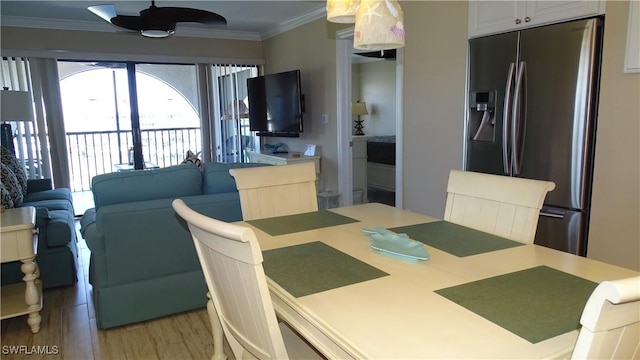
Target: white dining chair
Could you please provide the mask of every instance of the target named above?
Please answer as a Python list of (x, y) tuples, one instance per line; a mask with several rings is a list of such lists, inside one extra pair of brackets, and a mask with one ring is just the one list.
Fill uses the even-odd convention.
[(258, 167), (229, 169), (230, 174), (235, 178), (236, 184), (240, 197), (243, 219), (248, 220), (310, 212), (318, 210), (318, 204), (316, 188), (316, 175), (315, 164), (311, 162), (304, 163)]
[(236, 359), (256, 358), (261, 359), (320, 359), (323, 358), (284, 323), (278, 323), (272, 303), (262, 263), (263, 259), (259, 244), (252, 229), (247, 227), (223, 222), (195, 212), (179, 199), (175, 199), (172, 205), (177, 214), (187, 222), (204, 275), (209, 290), (207, 307), (213, 332), (220, 324)]
[(571, 359), (640, 359), (640, 276), (630, 278), (613, 281), (604, 281), (598, 285), (588, 300), (583, 311), (580, 321), (582, 326)]
[(553, 182), (512, 177), (457, 170), (451, 170), (449, 176), (444, 220), (523, 243), (533, 243), (535, 236), (540, 211), (547, 193), (556, 187)]

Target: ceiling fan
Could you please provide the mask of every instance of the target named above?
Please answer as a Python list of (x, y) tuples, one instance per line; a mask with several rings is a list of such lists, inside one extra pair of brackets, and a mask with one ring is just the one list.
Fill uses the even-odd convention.
[(118, 15), (113, 4), (96, 5), (88, 7), (89, 10), (111, 24), (126, 29), (140, 32), (143, 36), (155, 38), (167, 37), (171, 35), (175, 32), (176, 24), (180, 22), (193, 22), (214, 25), (227, 25), (226, 19), (221, 15), (208, 11), (198, 9), (178, 7), (157, 7), (154, 0), (149, 8), (141, 10), (139, 16), (122, 15)]

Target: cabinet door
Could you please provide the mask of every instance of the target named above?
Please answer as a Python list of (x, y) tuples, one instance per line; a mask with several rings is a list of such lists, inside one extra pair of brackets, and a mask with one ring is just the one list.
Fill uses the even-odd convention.
[(605, 0), (568, 0), (560, 1), (538, 0), (501, 1), (469, 0), (469, 38), (524, 29), (530, 27), (604, 14)]
[(524, 1), (495, 1), (471, 0), (469, 3), (469, 38), (488, 34), (504, 32), (514, 30), (521, 28), (526, 8)]
[(526, 5), (526, 12), (524, 22), (524, 26), (534, 26), (553, 23), (580, 18), (596, 15), (604, 12), (604, 1), (586, 0), (560, 1), (536, 0), (531, 0), (524, 2)]

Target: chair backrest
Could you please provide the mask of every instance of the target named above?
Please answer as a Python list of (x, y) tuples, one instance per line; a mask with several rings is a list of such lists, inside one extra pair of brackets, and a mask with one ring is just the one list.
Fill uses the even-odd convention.
[(533, 243), (535, 236), (540, 211), (547, 193), (555, 188), (554, 182), (519, 178), (466, 171), (451, 170), (448, 183), (446, 205), (444, 219), (451, 222), (524, 243)]
[(207, 217), (192, 210), (181, 199), (175, 199), (172, 204), (177, 214), (187, 222), (215, 309), (219, 317), (224, 332), (236, 358), (241, 359), (252, 357), (260, 359), (286, 359), (288, 356), (271, 300), (262, 264), (262, 254), (254, 233), (250, 228), (227, 223)]
[(586, 304), (580, 320), (582, 326), (571, 359), (640, 359), (640, 276), (630, 278), (613, 281), (605, 281), (598, 285), (588, 300)]
[(235, 179), (240, 198), (242, 211), (244, 220), (249, 220), (317, 211), (318, 205), (316, 187), (316, 177), (315, 164), (311, 162), (306, 162), (295, 164), (248, 168), (238, 168), (230, 169), (229, 172)]

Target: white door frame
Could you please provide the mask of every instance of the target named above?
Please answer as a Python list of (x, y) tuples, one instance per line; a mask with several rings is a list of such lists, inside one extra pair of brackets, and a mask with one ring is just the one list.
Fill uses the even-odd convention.
[[(352, 80), (351, 61), (354, 28), (348, 28), (336, 32), (336, 65), (337, 127), (338, 186), (341, 197), (341, 206), (353, 205), (352, 142), (351, 144), (352, 134), (351, 93)], [(403, 208), (402, 164), (403, 114), (403, 50), (398, 48), (396, 63), (396, 170), (395, 177), (396, 181), (395, 200), (396, 207)]]

